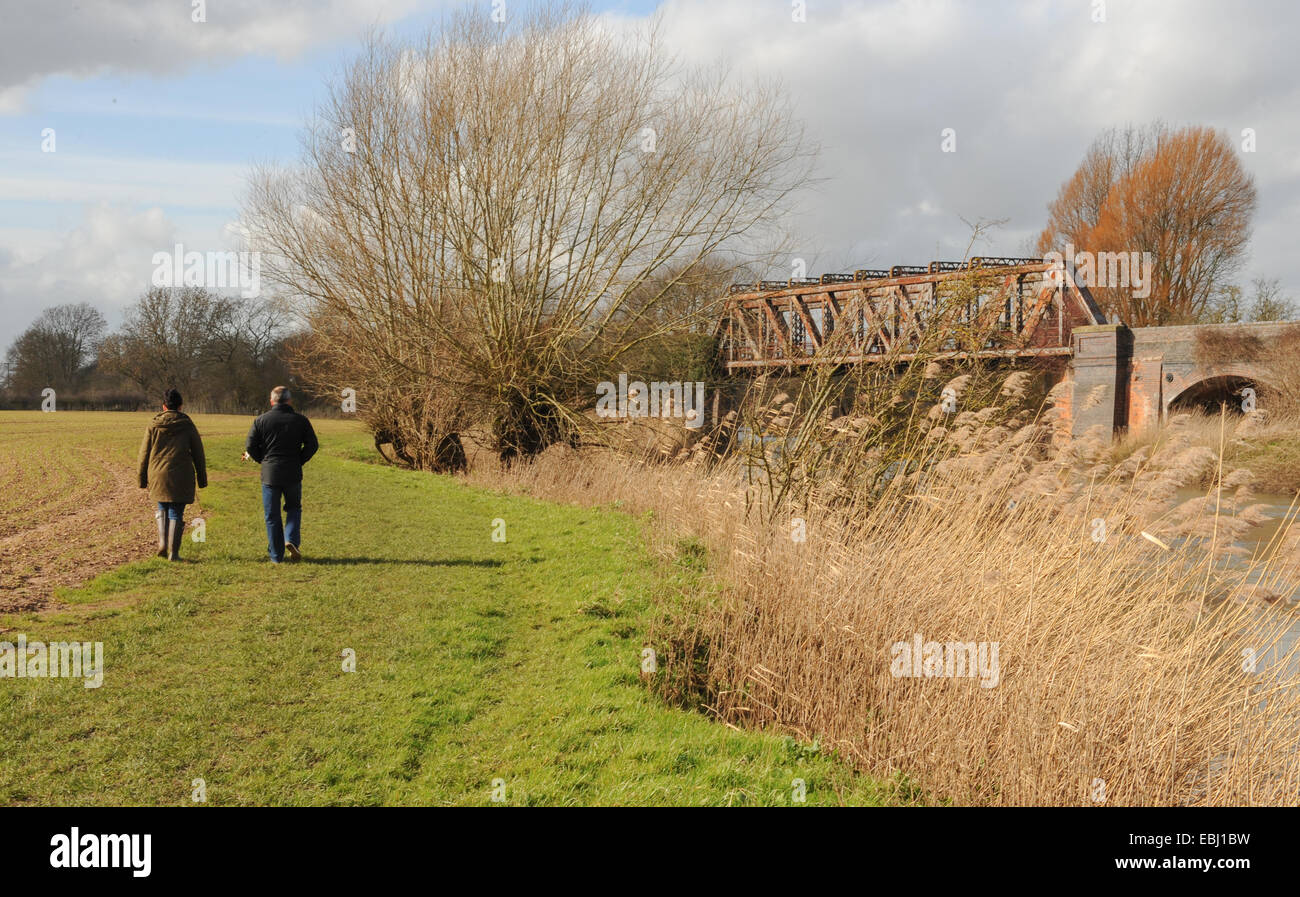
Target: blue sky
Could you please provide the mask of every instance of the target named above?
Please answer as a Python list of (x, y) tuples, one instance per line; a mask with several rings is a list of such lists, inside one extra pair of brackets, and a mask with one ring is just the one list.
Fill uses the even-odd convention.
[[(1292, 242), (1300, 223), (1300, 74), (1290, 43), (1300, 21), (1295, 4), (1262, 0), (1237, 5), (1208, 0), (1110, 0), (1104, 23), (1093, 20), (1096, 0), (807, 2), (807, 22), (793, 23), (787, 0), (673, 0), (593, 4), (616, 22), (634, 22), (660, 9), (669, 45), (687, 62), (725, 61), (741, 75), (776, 75), (786, 85), (811, 138), (822, 145), (821, 185), (809, 191), (787, 228), (811, 272), (961, 257), (967, 232), (960, 218), (1008, 218), (985, 253), (1019, 254), (1042, 226), (1046, 206), (1101, 128), (1155, 120), (1258, 131), (1259, 150), (1242, 161), (1257, 176), (1260, 201), (1250, 259), (1240, 277), (1278, 277), (1292, 297), (1300, 298), (1300, 264)], [(294, 159), (300, 130), (332, 74), (356, 50), (368, 25), (415, 33), (435, 21), (442, 4), (415, 0), (207, 0), (207, 23), (190, 22), (190, 0), (0, 1), (0, 352), (47, 304), (90, 300), (117, 323), (122, 308), (148, 286), (152, 253), (178, 241), (205, 249), (230, 248), (244, 177), (257, 161)], [(940, 131), (949, 126), (958, 131), (959, 153), (939, 154)], [(56, 152), (41, 152), (43, 129), (55, 129)], [(489, 14), (491, 1), (469, 4)]]

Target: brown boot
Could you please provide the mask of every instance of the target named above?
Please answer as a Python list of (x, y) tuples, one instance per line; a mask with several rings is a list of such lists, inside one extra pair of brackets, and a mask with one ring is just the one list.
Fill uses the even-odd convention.
[(169, 552), (168, 559), (171, 561), (180, 561), (179, 550), (180, 544), (184, 537), (184, 524), (183, 520), (169, 520)]
[(158, 532), (158, 549), (156, 556), (160, 558), (167, 558), (168, 552), (167, 517), (161, 510), (157, 510), (155, 514)]

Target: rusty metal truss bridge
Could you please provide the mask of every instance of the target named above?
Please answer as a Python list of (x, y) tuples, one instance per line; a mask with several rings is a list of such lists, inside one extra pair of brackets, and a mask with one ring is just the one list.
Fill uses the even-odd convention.
[[(1005, 257), (976, 257), (963, 262), (932, 262), (926, 266), (900, 266), (786, 281), (769, 281), (732, 285), (715, 331), (723, 361), (729, 373), (796, 368), (812, 364), (843, 364), (910, 360), (924, 337), (937, 337), (928, 344), (939, 348), (936, 357), (1038, 357), (1071, 354), (1071, 331), (1076, 327), (1105, 323), (1104, 317), (1085, 288), (1074, 283), (1061, 262)], [(959, 331), (977, 328), (987, 336), (980, 347), (963, 346)], [(965, 300), (942, 316), (937, 315), (940, 303), (958, 287)], [(951, 333), (930, 334), (931, 324), (939, 320)]]

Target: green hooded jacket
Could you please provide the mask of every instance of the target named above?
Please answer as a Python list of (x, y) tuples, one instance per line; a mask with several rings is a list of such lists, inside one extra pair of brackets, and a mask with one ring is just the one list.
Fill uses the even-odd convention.
[(195, 502), (195, 484), (206, 489), (207, 481), (204, 450), (198, 431), (191, 419), (183, 412), (166, 410), (156, 415), (151, 422), (143, 440), (138, 457), (138, 479), (140, 488), (148, 488), (151, 500), (158, 502), (177, 502), (188, 504)]

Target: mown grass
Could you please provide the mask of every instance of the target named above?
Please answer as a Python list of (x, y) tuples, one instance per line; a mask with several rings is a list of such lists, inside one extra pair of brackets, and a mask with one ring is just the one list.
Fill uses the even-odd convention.
[[(640, 523), (624, 514), (562, 506), (472, 488), (460, 481), (368, 464), (365, 437), (348, 423), (322, 423), (323, 452), (309, 467), (304, 499), (304, 564), (275, 566), (265, 562), (256, 468), (238, 463), (239, 427), (199, 416), (213, 474), (205, 492), (206, 543), (186, 542), (183, 565), (151, 559), (128, 565), (60, 596), (66, 606), (57, 612), (0, 618), (4, 639), (103, 641), (104, 684), (96, 690), (67, 679), (0, 679), (0, 724), (7, 737), (0, 763), (0, 804), (194, 804), (195, 779), (203, 779), (207, 804), (491, 804), (494, 780), (505, 782), (504, 805), (605, 804), (790, 805), (796, 778), (806, 782), (806, 805), (887, 803), (896, 790), (857, 773), (818, 747), (764, 733), (736, 731), (697, 713), (672, 708), (648, 692), (639, 675), (646, 622), (662, 605), (705, 589), (705, 564), (689, 544), (683, 564), (667, 564), (648, 554)], [(94, 416), (63, 413), (57, 425), (85, 427)], [(507, 542), (490, 539), (496, 519), (505, 520)], [(342, 669), (347, 649), (355, 652), (355, 673)]]
[[(777, 729), (838, 746), (863, 772), (885, 778), (903, 770), (928, 801), (972, 805), (1110, 805), (1293, 805), (1299, 792), (1296, 616), (1290, 602), (1300, 568), (1300, 534), (1259, 509), (1250, 474), (1197, 440), (1259, 439), (1261, 419), (1245, 419), (1221, 438), (1226, 422), (1179, 419), (1116, 465), (1103, 441), (1084, 437), (1056, 449), (1049, 420), (1004, 417), (1000, 423), (963, 411), (946, 418), (937, 402), (909, 473), (882, 482), (866, 477), (814, 478), (811, 465), (787, 473), (813, 483), (807, 502), (744, 485), (743, 461), (630, 464), (625, 454), (553, 447), (533, 464), (499, 475), (486, 465), (470, 473), (471, 482), (592, 506), (619, 502), (631, 512), (653, 515), (655, 542), (685, 558), (705, 554), (726, 598), (698, 605), (680, 601), (655, 632), (662, 650), (660, 682), (740, 727)], [(1240, 556), (1233, 542), (1266, 521), (1273, 525), (1270, 548)], [(1215, 494), (1179, 495), (1210, 476), (1223, 485)]]

